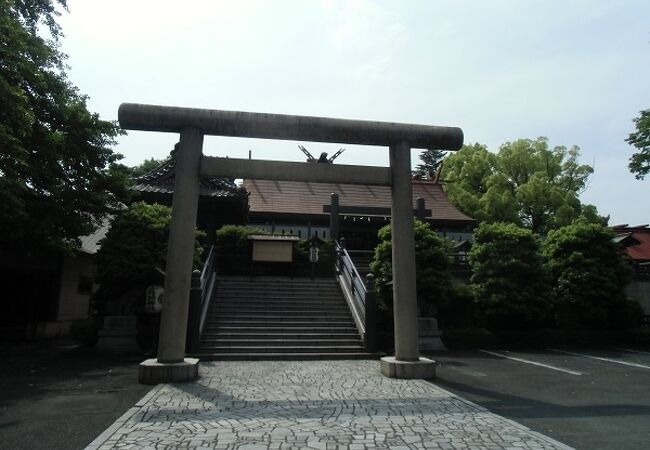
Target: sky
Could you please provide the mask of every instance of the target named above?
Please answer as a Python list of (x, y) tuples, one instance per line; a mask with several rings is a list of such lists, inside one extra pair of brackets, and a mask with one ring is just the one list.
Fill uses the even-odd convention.
[[(116, 120), (119, 104), (127, 102), (227, 110), (302, 115), (462, 127), (466, 143), (480, 142), (495, 152), (501, 144), (521, 138), (547, 137), (551, 145), (580, 146), (582, 161), (596, 169), (580, 200), (597, 206), (600, 214), (610, 216), (610, 224), (645, 224), (650, 222), (650, 177), (637, 181), (626, 166), (633, 149), (624, 140), (634, 129), (632, 119), (650, 105), (650, 3), (646, 0), (493, 0), (489, 1), (437, 0), (382, 1), (362, 0), (262, 0), (256, 1), (68, 0), (69, 11), (58, 20), (65, 35), (61, 48), (69, 57), (69, 78), (88, 98), (88, 108), (106, 120)], [(203, 154), (246, 158), (251, 150), (254, 158), (296, 161), (305, 160), (297, 145), (302, 144), (314, 155), (346, 148), (337, 164), (388, 165), (388, 149), (376, 147), (216, 137), (206, 137)], [(178, 134), (130, 131), (115, 148), (131, 166), (148, 158), (164, 158), (178, 139)], [(413, 165), (418, 163), (419, 150), (412, 150)]]

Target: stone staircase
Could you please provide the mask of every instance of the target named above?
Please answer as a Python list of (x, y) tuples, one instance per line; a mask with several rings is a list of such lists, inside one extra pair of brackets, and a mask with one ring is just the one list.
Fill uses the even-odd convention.
[(370, 272), (370, 264), (373, 258), (373, 252), (357, 251), (359, 252), (351, 251), (349, 254), (360, 276), (365, 280), (365, 276)]
[(312, 280), (305, 278), (273, 277), (228, 277), (220, 276), (201, 339), (199, 358), (204, 359), (335, 359), (364, 358), (372, 355), (366, 353), (346, 302), (336, 281), (329, 278), (319, 278)]

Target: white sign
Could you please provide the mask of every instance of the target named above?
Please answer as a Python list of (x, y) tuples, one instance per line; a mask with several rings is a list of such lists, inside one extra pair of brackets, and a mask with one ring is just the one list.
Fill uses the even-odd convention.
[(312, 246), (314, 247), (310, 247), (309, 255), (309, 259), (311, 263), (315, 263), (318, 262), (319, 258), (319, 251), (318, 247)]
[(145, 311), (148, 313), (157, 313), (161, 311), (163, 302), (164, 292), (164, 288), (160, 286), (151, 285), (147, 287), (145, 294)]

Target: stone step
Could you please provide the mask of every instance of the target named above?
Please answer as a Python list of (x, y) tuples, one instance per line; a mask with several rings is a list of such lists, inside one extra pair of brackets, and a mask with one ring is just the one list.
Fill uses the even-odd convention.
[(311, 297), (302, 297), (298, 296), (294, 297), (248, 297), (244, 296), (240, 297), (224, 297), (220, 296), (213, 299), (213, 305), (232, 304), (240, 305), (254, 304), (267, 304), (271, 305), (284, 304), (324, 305), (327, 306), (346, 305), (345, 301), (339, 297), (329, 297), (321, 298), (317, 296)]
[(216, 304), (213, 310), (215, 312), (239, 312), (243, 313), (256, 312), (283, 312), (294, 313), (300, 311), (307, 311), (313, 313), (320, 313), (324, 314), (337, 313), (348, 313), (348, 308), (344, 305), (305, 305), (301, 303), (296, 304), (282, 304), (278, 305), (270, 304), (253, 304), (247, 305), (225, 304)]
[(345, 307), (348, 305), (340, 300), (325, 301), (321, 302), (315, 301), (298, 299), (294, 300), (278, 300), (268, 301), (264, 300), (242, 299), (237, 300), (231, 299), (224, 299), (220, 298), (213, 301), (215, 307), (226, 306), (241, 307), (274, 306), (284, 306), (282, 305), (292, 306), (301, 305), (308, 308), (311, 307), (322, 306), (327, 308), (338, 307)]
[(204, 333), (222, 331), (228, 331), (267, 330), (270, 332), (297, 332), (306, 331), (337, 332), (349, 331), (357, 333), (353, 321), (345, 323), (337, 322), (318, 322), (306, 324), (303, 322), (251, 322), (235, 323), (231, 322), (219, 323), (209, 322), (205, 324)]
[(325, 314), (321, 311), (303, 310), (275, 310), (277, 311), (269, 310), (264, 311), (256, 310), (246, 310), (226, 311), (213, 309), (208, 317), (208, 320), (217, 319), (222, 321), (224, 319), (233, 320), (252, 319), (256, 320), (293, 321), (303, 320), (318, 321), (322, 321), (343, 320), (347, 319), (352, 320), (350, 314), (346, 312), (336, 313), (330, 312)]
[(305, 348), (317, 346), (355, 347), (361, 347), (363, 343), (360, 338), (354, 339), (279, 339), (275, 338), (263, 339), (201, 339), (201, 344), (202, 348), (222, 347), (239, 347), (243, 346), (248, 347), (288, 347)]
[(359, 334), (349, 330), (344, 332), (331, 332), (331, 331), (319, 333), (297, 332), (299, 333), (281, 330), (279, 331), (255, 329), (247, 331), (226, 331), (222, 330), (205, 332), (200, 338), (206, 341), (220, 339), (274, 339), (350, 339), (359, 340)]
[(218, 353), (202, 352), (192, 356), (196, 357), (204, 361), (234, 360), (242, 361), (273, 360), (281, 361), (298, 360), (334, 360), (357, 359), (378, 359), (377, 355), (362, 351), (356, 352), (347, 352), (329, 353), (323, 352), (297, 353), (287, 353), (279, 351), (277, 352), (270, 352), (264, 353), (254, 352), (236, 353), (238, 352)]
[(311, 291), (315, 290), (330, 291), (336, 292), (336, 291), (340, 290), (339, 285), (335, 282), (324, 284), (320, 283), (308, 284), (271, 284), (261, 283), (257, 285), (248, 283), (225, 283), (217, 282), (216, 285), (219, 289), (230, 290), (253, 290), (257, 288), (263, 288), (272, 291)]
[(234, 277), (219, 279), (202, 338), (200, 357), (204, 359), (296, 359), (336, 357), (367, 357), (350, 311), (335, 280), (328, 278), (314, 280), (278, 277)]
[(330, 289), (335, 290), (339, 288), (337, 281), (333, 280), (326, 282), (291, 283), (293, 282), (281, 283), (280, 282), (274, 283), (266, 283), (262, 282), (258, 283), (236, 282), (225, 282), (217, 280), (216, 285), (220, 287), (229, 288), (233, 288), (250, 289), (256, 286), (264, 287), (272, 289), (287, 290), (295, 289), (300, 290), (323, 289)]
[(291, 353), (360, 353), (364, 351), (363, 347), (359, 345), (339, 346), (304, 345), (286, 346), (259, 346), (243, 345), (231, 346), (219, 345), (205, 346), (201, 345), (201, 353)]
[(316, 302), (314, 301), (338, 302), (342, 301), (340, 293), (333, 295), (324, 295), (318, 292), (314, 292), (307, 294), (293, 294), (287, 295), (279, 293), (269, 293), (265, 294), (255, 293), (222, 293), (218, 292), (213, 298), (222, 301), (236, 301), (240, 300), (245, 301), (292, 301), (299, 300)]

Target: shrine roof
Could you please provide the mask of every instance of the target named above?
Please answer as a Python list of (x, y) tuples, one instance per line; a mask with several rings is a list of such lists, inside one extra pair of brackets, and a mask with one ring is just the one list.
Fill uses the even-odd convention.
[[(339, 204), (347, 206), (366, 206), (391, 208), (391, 198), (390, 187), (380, 186), (305, 182), (253, 180), (245, 179), (242, 186), (249, 192), (249, 204), (251, 213), (278, 213), (308, 215), (328, 215), (323, 210), (323, 205), (330, 205), (330, 193), (339, 193)], [(463, 213), (450, 203), (440, 184), (429, 180), (413, 180), (413, 207), (416, 208), (416, 199), (421, 196), (425, 201), (425, 208), (432, 210), (431, 220), (449, 220), (473, 223), (473, 219)]]
[(647, 225), (629, 226), (626, 224), (621, 225), (616, 225), (612, 227), (617, 234), (618, 239), (624, 246), (624, 250), (632, 260), (639, 261), (650, 261), (650, 229)]
[[(135, 185), (130, 188), (142, 193), (172, 194), (174, 190), (175, 176), (175, 166), (176, 162), (173, 151), (171, 158), (159, 167), (139, 177), (135, 178)], [(237, 186), (232, 179), (220, 177), (208, 177), (200, 176), (199, 195), (203, 197), (245, 197), (248, 193), (242, 188)]]

